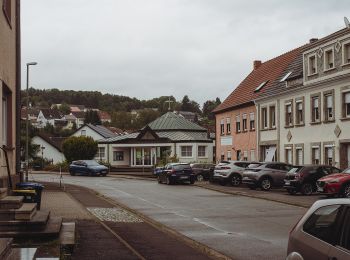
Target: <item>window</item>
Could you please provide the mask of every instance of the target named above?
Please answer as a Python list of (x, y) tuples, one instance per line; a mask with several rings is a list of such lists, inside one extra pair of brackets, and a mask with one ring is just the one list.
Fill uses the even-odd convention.
[(296, 124), (300, 125), (304, 123), (304, 114), (303, 103), (300, 99), (299, 101), (296, 101)]
[(271, 106), (269, 109), (270, 115), (270, 128), (275, 128), (276, 126), (276, 113), (275, 106)]
[(319, 146), (313, 146), (312, 149), (312, 164), (318, 165), (319, 163), (320, 165), (320, 150)]
[(81, 136), (86, 136), (86, 130), (81, 130)]
[(250, 150), (250, 161), (255, 161), (255, 150)]
[(285, 126), (292, 126), (293, 124), (293, 118), (292, 107), (292, 103), (290, 102), (285, 105), (285, 112), (286, 110), (285, 115), (286, 113), (285, 122)]
[(240, 124), (240, 115), (237, 115), (236, 118), (236, 132), (240, 132), (241, 131)]
[(241, 160), (241, 150), (237, 150), (236, 152), (236, 156), (237, 160)]
[(248, 161), (248, 151), (244, 151), (243, 154), (243, 161)]
[(11, 0), (3, 0), (3, 7), (2, 5), (3, 12), (9, 25), (11, 26)]
[(113, 160), (116, 161), (124, 161), (124, 152), (122, 151), (114, 151), (113, 154)]
[(220, 132), (222, 136), (224, 133), (224, 119), (221, 119), (220, 124)]
[(312, 114), (311, 122), (319, 122), (320, 120), (319, 102), (319, 96), (316, 96), (312, 97), (311, 102), (312, 108), (312, 112), (311, 116)]
[(292, 149), (291, 147), (287, 147), (285, 150), (285, 162), (289, 164), (290, 164), (294, 163), (292, 161)]
[(221, 157), (221, 161), (224, 161), (225, 159), (224, 151), (223, 153), (222, 151)]
[(266, 108), (262, 108), (261, 112), (262, 110), (261, 120), (262, 124), (262, 128), (265, 129), (268, 127), (267, 120), (267, 108), (265, 107)]
[(268, 81), (264, 81), (266, 82), (262, 82), (254, 91), (254, 92), (258, 92), (266, 85)]
[(313, 213), (305, 223), (302, 229), (307, 233), (323, 241), (328, 243), (332, 243), (333, 232), (337, 229), (335, 229), (336, 218), (340, 209), (340, 205), (331, 205), (320, 208)]
[(254, 130), (255, 128), (255, 117), (254, 113), (250, 113), (250, 130)]
[(313, 56), (309, 56), (308, 61), (308, 76), (313, 75), (317, 73), (317, 66), (316, 55), (311, 55)]
[(347, 93), (343, 93), (343, 117), (349, 118), (350, 116), (350, 92), (345, 92)]
[(231, 133), (231, 131), (230, 118), (226, 118), (226, 131), (227, 133)]
[(227, 160), (231, 160), (231, 151), (227, 151)]
[(329, 70), (334, 68), (334, 52), (332, 47), (331, 49), (329, 49), (325, 50), (324, 55), (324, 70)]
[(198, 157), (206, 157), (206, 146), (198, 146)]
[(288, 72), (280, 81), (281, 82), (283, 82), (287, 80), (288, 78), (292, 73), (292, 71)]
[(243, 131), (247, 131), (247, 114), (243, 114), (242, 117), (242, 123)]
[(334, 110), (333, 99), (333, 95), (332, 93), (330, 94), (325, 94), (324, 97), (324, 107), (325, 121), (330, 121), (334, 120)]
[(325, 164), (330, 165), (334, 164), (333, 163), (333, 146), (325, 146)]
[(97, 159), (101, 158), (101, 159), (105, 157), (105, 147), (98, 147), (98, 152), (97, 150), (96, 158), (99, 158)]
[(350, 64), (350, 42), (346, 42), (348, 43), (344, 43), (343, 46), (343, 64)]
[(302, 165), (304, 164), (303, 160), (304, 162), (303, 157), (303, 151), (302, 147), (296, 147), (296, 165)]
[(192, 146), (181, 146), (181, 157), (192, 157)]

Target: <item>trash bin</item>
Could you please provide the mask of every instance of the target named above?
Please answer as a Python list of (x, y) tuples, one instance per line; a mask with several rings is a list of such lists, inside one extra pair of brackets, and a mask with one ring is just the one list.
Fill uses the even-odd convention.
[(35, 190), (35, 195), (33, 196), (25, 196), (25, 202), (30, 202), (37, 203), (37, 209), (40, 210), (41, 205), (41, 201), (42, 191), (44, 188), (44, 186), (42, 184), (30, 182), (24, 182), (16, 184), (16, 188), (19, 190), (24, 190), (22, 191), (29, 190)]

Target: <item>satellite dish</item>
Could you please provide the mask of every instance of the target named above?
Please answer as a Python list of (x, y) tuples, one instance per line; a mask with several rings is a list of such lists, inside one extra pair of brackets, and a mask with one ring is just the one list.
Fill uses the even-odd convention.
[(344, 21), (347, 28), (350, 28), (350, 23), (347, 17), (344, 17)]

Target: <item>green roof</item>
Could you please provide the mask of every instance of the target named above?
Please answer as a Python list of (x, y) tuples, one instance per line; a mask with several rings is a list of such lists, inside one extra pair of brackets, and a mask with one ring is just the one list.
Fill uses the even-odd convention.
[(187, 120), (180, 115), (178, 115), (172, 112), (168, 112), (155, 120), (153, 122), (149, 123), (149, 127), (153, 130), (155, 131), (174, 130), (179, 130), (198, 131), (206, 131), (206, 129), (194, 123)]

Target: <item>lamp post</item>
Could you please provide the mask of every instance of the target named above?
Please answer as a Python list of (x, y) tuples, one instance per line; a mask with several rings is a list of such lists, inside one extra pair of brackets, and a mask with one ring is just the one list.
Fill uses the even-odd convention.
[(25, 156), (26, 166), (26, 170), (25, 181), (28, 182), (28, 178), (29, 160), (29, 115), (28, 111), (29, 105), (29, 66), (33, 66), (37, 65), (37, 62), (31, 62), (26, 64), (27, 75), (26, 88), (27, 97), (26, 104), (26, 147), (25, 152), (26, 152)]

